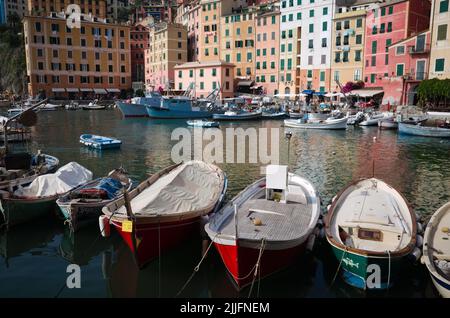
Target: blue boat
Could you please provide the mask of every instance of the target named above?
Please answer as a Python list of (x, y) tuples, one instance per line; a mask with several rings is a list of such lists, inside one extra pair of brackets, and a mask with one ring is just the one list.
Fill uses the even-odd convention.
[(219, 123), (214, 121), (196, 120), (190, 120), (186, 122), (189, 126), (196, 127), (211, 128), (215, 127), (219, 127)]
[(120, 140), (112, 138), (95, 135), (88, 134), (84, 134), (80, 136), (80, 141), (83, 145), (97, 149), (103, 149), (120, 148), (122, 143)]
[(450, 129), (448, 128), (433, 127), (425, 126), (419, 125), (421, 124), (415, 125), (411, 124), (399, 123), (399, 132), (405, 134), (419, 136), (427, 137), (446, 138), (450, 138)]
[(228, 111), (223, 114), (215, 114), (213, 115), (213, 119), (217, 120), (226, 121), (231, 121), (250, 120), (254, 120), (261, 119), (262, 117), (262, 112), (260, 111), (255, 112), (239, 111)]
[(169, 119), (189, 119), (204, 118), (208, 118), (212, 117), (212, 112), (205, 107), (194, 107), (192, 104), (192, 100), (187, 97), (183, 96), (178, 96), (174, 97), (162, 97), (160, 105), (156, 106), (150, 105), (146, 105), (147, 113), (150, 118)]
[(155, 92), (151, 92), (144, 97), (136, 97), (131, 99), (131, 103), (123, 102), (120, 101), (116, 102), (117, 107), (119, 108), (124, 117), (148, 117), (148, 112), (147, 114), (146, 106), (150, 106), (159, 107), (161, 100), (161, 95)]

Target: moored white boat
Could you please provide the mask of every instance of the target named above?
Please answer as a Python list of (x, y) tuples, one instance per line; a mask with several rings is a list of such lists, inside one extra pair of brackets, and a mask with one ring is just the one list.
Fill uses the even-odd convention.
[(100, 105), (98, 104), (98, 100), (93, 100), (95, 101), (91, 102), (87, 105), (82, 105), (82, 109), (85, 110), (101, 110), (106, 109), (106, 106), (104, 105)]
[(393, 116), (393, 114), (387, 113), (366, 113), (365, 115), (365, 119), (358, 124), (360, 126), (378, 126), (378, 122), (383, 119), (385, 119)]
[[(116, 200), (103, 208), (103, 214), (100, 218), (102, 226), (112, 225), (120, 234), (133, 253), (137, 264), (141, 267), (167, 250), (180, 244), (194, 234), (199, 233), (200, 217), (215, 211), (219, 208), (224, 198), (227, 186), (226, 176), (222, 170), (214, 165), (199, 161), (191, 161), (171, 166), (153, 175), (134, 189), (125, 197)], [(129, 206), (125, 201), (127, 196), (129, 199)]]
[(424, 236), (422, 263), (426, 265), (432, 279), (434, 285), (442, 297), (446, 298), (450, 298), (450, 246), (449, 242), (450, 238), (450, 202), (449, 202), (436, 211), (428, 223)]
[(347, 123), (348, 119), (346, 116), (345, 118), (335, 119), (330, 118), (326, 120), (322, 121), (318, 121), (306, 122), (300, 119), (289, 119), (284, 121), (284, 126), (292, 128), (312, 129), (335, 130), (345, 130), (347, 127)]
[(261, 118), (262, 116), (262, 112), (260, 111), (253, 112), (243, 111), (226, 111), (225, 113), (221, 114), (213, 114), (213, 119), (217, 120), (226, 121), (251, 120), (256, 120)]
[(427, 126), (423, 126), (420, 124), (415, 125), (413, 124), (399, 123), (399, 132), (403, 134), (404, 134), (427, 137), (446, 138), (450, 138), (450, 129), (448, 128), (433, 127)]
[(220, 124), (219, 123), (214, 121), (198, 120), (190, 120), (186, 122), (189, 126), (198, 127), (208, 128), (219, 127)]
[[(376, 178), (371, 178), (352, 182), (337, 195), (329, 209), (326, 221), (326, 237), (332, 248), (341, 269), (344, 281), (351, 285), (361, 289), (388, 289), (397, 277), (404, 259), (416, 250), (420, 251), (416, 245), (417, 224), (415, 215), (402, 195), (388, 184)], [(368, 280), (373, 272), (373, 268), (377, 268), (379, 275), (376, 280)]]
[(386, 118), (379, 121), (378, 120), (378, 125), (380, 129), (398, 129), (398, 122), (393, 118), (395, 117), (389, 117), (391, 118)]
[(288, 266), (304, 251), (308, 240), (311, 239), (320, 215), (320, 199), (313, 185), (307, 180), (297, 175), (288, 173), (286, 166), (271, 165), (267, 167), (266, 177), (259, 180), (249, 186), (240, 193), (221, 210), (212, 216), (205, 227), (206, 232), (214, 243), (228, 271), (239, 289), (251, 283), (255, 277), (262, 278)]

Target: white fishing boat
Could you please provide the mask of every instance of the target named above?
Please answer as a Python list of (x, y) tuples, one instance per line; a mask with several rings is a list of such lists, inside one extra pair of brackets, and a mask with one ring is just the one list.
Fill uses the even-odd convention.
[(93, 100), (95, 101), (91, 102), (87, 105), (83, 105), (82, 108), (84, 110), (101, 110), (106, 109), (106, 106), (104, 105), (100, 105), (98, 104), (98, 100)]
[(249, 186), (240, 193), (221, 210), (213, 215), (205, 227), (206, 232), (214, 243), (228, 271), (239, 289), (244, 287), (257, 278), (262, 278), (291, 265), (296, 258), (305, 250), (308, 242), (312, 245), (315, 238), (314, 233), (320, 214), (320, 199), (317, 191), (309, 181), (297, 175), (288, 173), (287, 166), (269, 165), (266, 171), (266, 176)]
[(198, 120), (191, 120), (187, 121), (187, 123), (189, 126), (196, 127), (208, 128), (219, 127), (219, 123), (214, 121)]
[(365, 115), (365, 119), (359, 123), (359, 126), (378, 126), (378, 122), (383, 119), (385, 119), (393, 116), (393, 114), (389, 113), (366, 113)]
[(393, 118), (395, 117), (389, 117), (391, 118), (386, 118), (379, 121), (378, 123), (378, 127), (381, 129), (398, 129), (398, 122)]
[(450, 202), (449, 202), (436, 211), (430, 220), (425, 231), (423, 249), (422, 263), (425, 264), (431, 276), (433, 283), (442, 297), (446, 298), (450, 298), (450, 215)]
[[(416, 245), (417, 225), (415, 215), (402, 195), (391, 186), (376, 178), (370, 178), (356, 181), (351, 183), (338, 194), (329, 208), (326, 221), (326, 236), (343, 271), (342, 276), (345, 282), (353, 286), (363, 289), (388, 289), (401, 271), (402, 261), (414, 252), (420, 253), (420, 249)], [(380, 276), (378, 284), (368, 284), (371, 265), (377, 265), (380, 269)]]
[(450, 128), (444, 128), (427, 126), (423, 126), (420, 124), (415, 125), (413, 124), (399, 123), (399, 132), (403, 134), (419, 136), (425, 137), (446, 138), (450, 138)]
[(45, 111), (54, 111), (59, 109), (63, 106), (62, 105), (56, 104), (47, 103), (45, 104), (39, 108), (40, 110)]
[(310, 129), (327, 130), (344, 130), (347, 128), (347, 124), (348, 118), (347, 117), (338, 119), (329, 118), (323, 121), (312, 121), (306, 122), (301, 119), (289, 119), (284, 121), (284, 126), (292, 128)]

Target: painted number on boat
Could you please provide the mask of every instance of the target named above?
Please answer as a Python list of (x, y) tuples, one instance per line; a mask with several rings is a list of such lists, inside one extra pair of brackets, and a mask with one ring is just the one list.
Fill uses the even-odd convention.
[(122, 230), (123, 232), (127, 232), (131, 233), (132, 232), (132, 228), (133, 222), (131, 221), (123, 221), (122, 224)]

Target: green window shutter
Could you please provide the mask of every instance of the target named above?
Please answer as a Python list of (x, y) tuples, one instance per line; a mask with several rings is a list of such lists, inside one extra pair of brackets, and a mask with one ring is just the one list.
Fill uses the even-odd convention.
[(397, 64), (396, 68), (397, 76), (403, 76), (404, 74), (404, 64)]
[(449, 6), (449, 0), (444, 0), (440, 2), (440, 6), (439, 13), (443, 13), (448, 12)]
[(445, 67), (445, 59), (443, 58), (439, 59), (436, 59), (435, 66), (435, 72), (443, 72)]
[(372, 44), (372, 54), (376, 54), (377, 52), (377, 41), (373, 41)]

